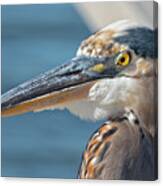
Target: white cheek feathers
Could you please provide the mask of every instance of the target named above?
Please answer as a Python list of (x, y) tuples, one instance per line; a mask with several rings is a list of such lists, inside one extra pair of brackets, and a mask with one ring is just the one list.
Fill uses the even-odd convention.
[(65, 107), (69, 110), (69, 111), (83, 119), (92, 120), (94, 121), (107, 118), (112, 114), (116, 115), (117, 112), (122, 109), (129, 105), (129, 97), (134, 97), (130, 94), (133, 94), (130, 89), (139, 90), (135, 87), (134, 89), (135, 84), (134, 86), (135, 81), (130, 78), (124, 78), (126, 77), (123, 78), (107, 79), (103, 79), (96, 82), (90, 89), (87, 97), (84, 99), (73, 102)]

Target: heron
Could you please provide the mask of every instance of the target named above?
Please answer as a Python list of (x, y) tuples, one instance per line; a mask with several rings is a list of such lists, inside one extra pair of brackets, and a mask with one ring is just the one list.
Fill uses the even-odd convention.
[(129, 20), (121, 20), (110, 24), (106, 27), (92, 35), (83, 41), (77, 51), (76, 56), (65, 63), (53, 69), (43, 73), (32, 79), (21, 84), (1, 96), (1, 112), (4, 117), (17, 115), (29, 112), (36, 112), (44, 110), (63, 109), (68, 109), (69, 111), (82, 119), (93, 121), (106, 120), (91, 136), (82, 155), (81, 163), (77, 177), (83, 179), (96, 179), (147, 180), (155, 180), (157, 177), (157, 57), (157, 28), (153, 29), (147, 27), (133, 22)]

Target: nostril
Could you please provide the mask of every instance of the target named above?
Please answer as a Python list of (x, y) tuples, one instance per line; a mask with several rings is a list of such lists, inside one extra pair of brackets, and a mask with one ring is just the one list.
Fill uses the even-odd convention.
[(80, 71), (82, 70), (76, 70), (74, 71), (66, 72), (58, 76), (62, 77), (65, 76), (76, 75), (82, 72)]

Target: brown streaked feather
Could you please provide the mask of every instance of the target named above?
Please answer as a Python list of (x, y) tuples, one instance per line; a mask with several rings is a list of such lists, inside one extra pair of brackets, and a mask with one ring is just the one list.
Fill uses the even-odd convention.
[[(126, 119), (125, 120), (106, 123), (101, 127), (98, 130), (91, 138), (86, 148), (84, 153), (81, 167), (79, 171), (79, 178), (84, 179), (132, 179), (136, 179), (141, 180), (142, 176), (146, 180), (150, 180), (154, 178), (154, 174), (153, 153), (152, 154), (153, 148), (153, 142), (150, 136), (144, 129), (139, 126), (141, 125), (133, 124), (129, 123)], [(102, 140), (94, 140), (98, 138)]]
[(106, 30), (98, 32), (91, 36), (87, 39), (82, 42), (80, 47), (78, 50), (77, 55), (91, 56), (96, 57), (106, 57), (115, 55), (118, 51), (119, 52), (122, 46), (118, 43), (114, 41), (114, 37), (113, 39), (114, 34), (117, 34), (117, 32), (113, 30)]

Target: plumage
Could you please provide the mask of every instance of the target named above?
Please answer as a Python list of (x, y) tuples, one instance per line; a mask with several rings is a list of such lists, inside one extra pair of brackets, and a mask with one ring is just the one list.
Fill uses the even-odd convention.
[[(125, 116), (120, 117), (113, 120), (108, 122), (107, 122), (98, 129), (93, 135), (90, 139), (86, 148), (83, 154), (83, 159), (79, 173), (78, 177), (84, 179), (94, 179), (92, 178), (101, 179), (108, 179), (115, 180), (113, 179), (128, 180), (155, 180), (154, 163), (153, 155), (154, 147), (154, 142), (150, 134), (137, 123), (137, 120), (132, 120), (133, 124), (131, 126), (131, 121)], [(130, 118), (135, 118), (134, 113), (129, 112)]]
[[(157, 44), (156, 46), (155, 41), (157, 38), (157, 30), (156, 28), (153, 32), (151, 29), (144, 27), (139, 27), (132, 29), (128, 29), (127, 31), (128, 35), (127, 33), (126, 37), (120, 36), (116, 37), (115, 40), (117, 42), (123, 44), (125, 44), (135, 51), (136, 54), (142, 57), (155, 59), (158, 57), (157, 54)], [(147, 43), (149, 44), (146, 44)]]
[(33, 79), (22, 84), (6, 93), (2, 97), (2, 115), (6, 116), (10, 116), (32, 111), (39, 111), (47, 109), (66, 109), (83, 119), (95, 121), (97, 120), (106, 119), (105, 124), (100, 127), (93, 135), (90, 139), (84, 152), (78, 177), (88, 179), (124, 179), (153, 180), (157, 178), (155, 168), (157, 164), (155, 151), (157, 147), (157, 97), (155, 88), (157, 87), (157, 29), (153, 30), (126, 20), (111, 24), (82, 42), (75, 57), (68, 62)]

